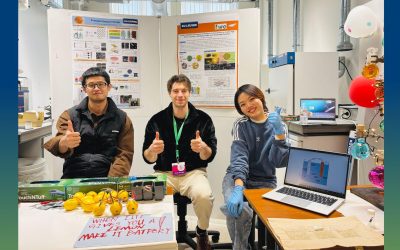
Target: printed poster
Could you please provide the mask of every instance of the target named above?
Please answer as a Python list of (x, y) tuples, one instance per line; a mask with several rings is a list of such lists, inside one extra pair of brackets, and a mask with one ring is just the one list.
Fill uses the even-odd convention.
[(109, 94), (119, 108), (135, 108), (140, 107), (141, 92), (140, 91), (140, 69), (139, 64), (140, 60), (138, 50), (139, 50), (138, 37), (138, 20), (130, 18), (106, 18), (83, 16), (72, 16), (72, 47), (73, 69), (74, 91), (74, 104), (79, 103), (86, 95), (81, 88), (81, 77), (83, 72), (89, 68), (95, 66), (103, 68), (107, 71), (111, 79), (112, 89)]
[(234, 107), (234, 95), (237, 89), (238, 67), (238, 28), (239, 22), (235, 20), (211, 22), (200, 23), (198, 21), (184, 22), (179, 23), (177, 29), (178, 39), (178, 66), (179, 72), (188, 76), (192, 83), (191, 98), (191, 102), (197, 106), (222, 107)]

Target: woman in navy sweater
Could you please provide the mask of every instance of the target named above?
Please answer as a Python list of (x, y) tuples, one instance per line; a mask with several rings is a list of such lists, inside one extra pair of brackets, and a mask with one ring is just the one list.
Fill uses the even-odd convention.
[(244, 115), (233, 123), (232, 133), (233, 139), (231, 150), (230, 164), (225, 175), (222, 186), (225, 203), (220, 209), (227, 217), (227, 224), (229, 233), (233, 243), (233, 249), (249, 249), (248, 242), (250, 231), (253, 212), (248, 203), (243, 200), (243, 190), (246, 188), (272, 188), (276, 187), (276, 168), (286, 166), (288, 155), (288, 145), (286, 141), (285, 131), (285, 127), (280, 117), (280, 109), (278, 108), (273, 112), (268, 112), (263, 92), (254, 85), (247, 84), (240, 87), (237, 91), (234, 98), (235, 106), (239, 114)]

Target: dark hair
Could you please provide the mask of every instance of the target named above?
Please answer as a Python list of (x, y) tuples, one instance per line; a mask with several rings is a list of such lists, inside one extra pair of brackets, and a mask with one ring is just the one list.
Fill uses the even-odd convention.
[(92, 67), (88, 69), (82, 74), (82, 87), (85, 87), (86, 85), (86, 80), (90, 77), (96, 76), (100, 76), (104, 77), (105, 80), (108, 86), (110, 83), (110, 77), (108, 73), (106, 71), (99, 67)]
[(182, 74), (178, 74), (180, 75), (175, 75), (170, 78), (167, 83), (167, 87), (168, 93), (171, 93), (172, 88), (173, 84), (177, 82), (180, 83), (184, 83), (190, 92), (191, 92), (191, 82), (189, 78), (186, 75)]
[(263, 104), (263, 108), (265, 112), (268, 112), (268, 109), (266, 105), (265, 98), (265, 97), (262, 91), (257, 87), (251, 84), (246, 84), (239, 87), (239, 88), (236, 92), (234, 97), (234, 101), (235, 107), (238, 113), (242, 115), (244, 115), (244, 114), (241, 110), (240, 106), (238, 102), (238, 98), (240, 94), (245, 93), (260, 100), (261, 100), (262, 104)]

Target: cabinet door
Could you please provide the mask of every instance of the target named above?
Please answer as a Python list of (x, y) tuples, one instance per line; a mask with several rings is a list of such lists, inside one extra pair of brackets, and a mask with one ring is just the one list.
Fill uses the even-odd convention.
[(294, 110), (293, 101), (293, 64), (289, 64), (269, 69), (269, 73), (268, 86), (266, 90), (266, 103), (268, 108), (273, 111), (275, 106), (282, 107), (282, 114), (293, 115)]
[(291, 134), (289, 134), (288, 143), (289, 141), (290, 146), (302, 148), (303, 146), (303, 141), (299, 139), (295, 136), (294, 136)]

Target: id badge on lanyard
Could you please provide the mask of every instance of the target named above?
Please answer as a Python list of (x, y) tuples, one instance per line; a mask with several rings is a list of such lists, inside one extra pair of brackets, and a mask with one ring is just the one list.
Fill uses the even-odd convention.
[(173, 163), (172, 164), (172, 172), (174, 176), (178, 176), (186, 174), (186, 169), (185, 162), (180, 162), (179, 159), (179, 140), (181, 136), (183, 127), (186, 120), (188, 116), (189, 112), (188, 111), (183, 122), (179, 129), (179, 132), (177, 129), (177, 124), (174, 116), (173, 115), (173, 120), (174, 132), (176, 144), (176, 158), (177, 162)]

